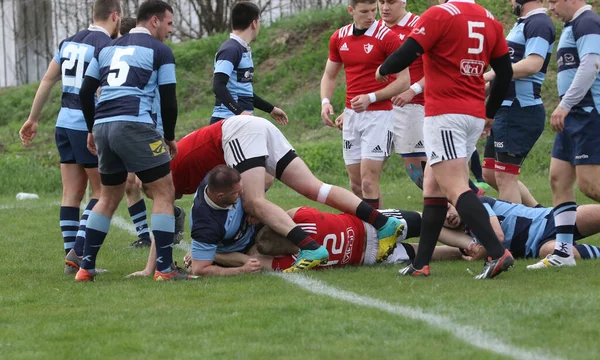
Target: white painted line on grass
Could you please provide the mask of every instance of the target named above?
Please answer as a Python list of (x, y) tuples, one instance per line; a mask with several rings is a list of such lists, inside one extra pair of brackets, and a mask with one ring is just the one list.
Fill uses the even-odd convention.
[(305, 290), (314, 294), (326, 296), (360, 306), (376, 309), (385, 312), (415, 320), (421, 321), (433, 327), (447, 331), (464, 342), (478, 348), (516, 359), (531, 360), (537, 359), (544, 360), (557, 360), (561, 358), (553, 354), (549, 354), (542, 350), (528, 350), (517, 347), (502, 340), (475, 327), (459, 324), (447, 317), (432, 313), (428, 313), (417, 307), (400, 306), (377, 299), (336, 288), (318, 280), (299, 274), (293, 274), (271, 273)]

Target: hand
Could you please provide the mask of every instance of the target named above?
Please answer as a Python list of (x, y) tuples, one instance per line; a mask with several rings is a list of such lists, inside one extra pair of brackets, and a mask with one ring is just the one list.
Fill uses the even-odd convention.
[(394, 105), (402, 107), (410, 103), (412, 100), (416, 95), (415, 91), (409, 88), (409, 89), (398, 95), (392, 98), (392, 102)]
[(484, 132), (488, 132), (491, 129), (494, 122), (494, 119), (492, 118), (486, 118), (484, 128)]
[(375, 74), (376, 79), (378, 82), (387, 83), (388, 81), (388, 76), (386, 75), (381, 75), (380, 72), (380, 67), (382, 66), (379, 66), (376, 72), (376, 76)]
[(342, 113), (337, 117), (335, 121), (335, 125), (339, 130), (343, 130), (343, 126), (344, 114)]
[(567, 115), (568, 115), (569, 111), (563, 108), (559, 105), (554, 111), (551, 116), (550, 121), (551, 126), (553, 131), (556, 132), (562, 132), (564, 129), (564, 120)]
[(23, 125), (21, 128), (19, 132), (20, 138), (24, 147), (27, 147), (30, 141), (32, 141), (35, 136), (37, 133), (38, 123), (37, 121), (33, 121), (29, 118)]
[(150, 276), (152, 273), (152, 272), (145, 269), (141, 271), (137, 271), (126, 276), (125, 277), (125, 278), (144, 277)]
[(358, 113), (365, 111), (371, 103), (369, 96), (366, 94), (362, 94), (364, 95), (359, 95), (353, 98), (350, 102), (353, 110)]
[(261, 266), (260, 261), (254, 258), (250, 258), (241, 268), (243, 273), (256, 273), (261, 271)]
[(184, 257), (184, 267), (185, 269), (189, 269), (190, 268), (192, 264), (192, 260), (191, 255), (188, 251)]
[(334, 110), (332, 105), (329, 103), (327, 103), (322, 105), (321, 118), (324, 124), (331, 127), (335, 127), (329, 116), (334, 114)]
[(178, 151), (177, 148), (177, 142), (174, 140), (166, 140), (165, 138), (165, 142), (168, 147), (168, 149), (172, 160), (176, 156)]
[(274, 108), (270, 114), (273, 119), (280, 125), (284, 125), (288, 124), (288, 118), (285, 112), (281, 109), (277, 107), (274, 107)]
[(87, 147), (88, 149), (92, 154), (97, 156), (97, 150), (95, 145), (94, 138), (92, 133), (88, 133), (87, 140)]

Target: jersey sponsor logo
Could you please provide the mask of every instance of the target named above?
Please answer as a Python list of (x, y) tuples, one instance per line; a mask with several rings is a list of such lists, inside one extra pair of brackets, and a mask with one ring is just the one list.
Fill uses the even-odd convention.
[(414, 28), (412, 32), (413, 34), (418, 35), (426, 35), (425, 28), (424, 26), (420, 28)]
[(353, 244), (355, 240), (355, 235), (354, 231), (351, 226), (346, 229), (347, 240), (348, 238), (346, 249), (342, 260), (342, 264), (345, 264), (349, 262), (351, 257), (353, 246)]
[(469, 76), (479, 76), (483, 75), (485, 68), (485, 62), (477, 60), (463, 59), (460, 63), (460, 71), (462, 75)]
[(346, 42), (345, 43), (344, 42), (340, 48), (340, 51), (349, 51), (349, 49)]
[(166, 150), (162, 140), (160, 140), (149, 144), (149, 146), (153, 154), (153, 156), (157, 156), (162, 154), (166, 152)]
[(494, 147), (499, 148), (503, 148), (504, 146), (503, 142), (495, 141), (494, 142)]
[(373, 45), (369, 43), (363, 45), (364, 51), (368, 54), (372, 51), (373, 47)]
[(378, 144), (372, 151), (372, 153), (383, 153), (383, 152), (380, 146)]

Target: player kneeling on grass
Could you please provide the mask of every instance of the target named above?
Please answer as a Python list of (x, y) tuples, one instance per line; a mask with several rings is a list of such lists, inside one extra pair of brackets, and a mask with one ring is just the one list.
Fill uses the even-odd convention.
[[(488, 197), (479, 197), (489, 215), (492, 226), (506, 249), (510, 250), (515, 257), (534, 258), (542, 258), (552, 253), (556, 241), (557, 229), (554, 220), (553, 208), (531, 208), (521, 204), (515, 204)], [(600, 205), (593, 204), (577, 206), (574, 239), (579, 240), (600, 232)], [(592, 245), (574, 243), (574, 254), (576, 259), (587, 259), (600, 258), (600, 248)], [(446, 227), (459, 228), (463, 227), (461, 220), (454, 207), (448, 209), (446, 220)], [(474, 258), (475, 259), (481, 258), (486, 255), (484, 252)]]

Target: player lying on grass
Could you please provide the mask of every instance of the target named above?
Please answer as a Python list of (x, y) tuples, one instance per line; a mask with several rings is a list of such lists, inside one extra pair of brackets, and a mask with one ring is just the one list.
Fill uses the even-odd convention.
[[(493, 227), (498, 237), (503, 240), (503, 245), (516, 257), (537, 258), (553, 253), (557, 231), (554, 221), (553, 208), (531, 208), (521, 204), (514, 204), (485, 196), (480, 198), (489, 215)], [(600, 205), (582, 205), (576, 208), (575, 240), (579, 240), (600, 232)], [(574, 254), (577, 259), (583, 259), (600, 258), (600, 248), (592, 245), (574, 243)], [(464, 227), (459, 216), (454, 208), (450, 206), (446, 219), (446, 226), (457, 229)], [(475, 259), (484, 257), (486, 253), (481, 253)]]

